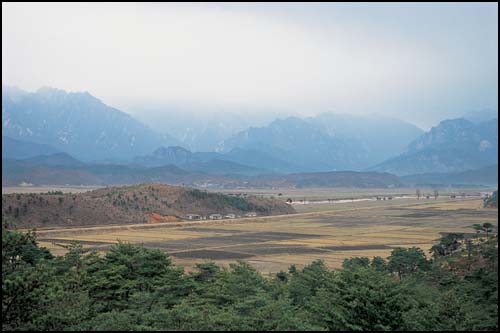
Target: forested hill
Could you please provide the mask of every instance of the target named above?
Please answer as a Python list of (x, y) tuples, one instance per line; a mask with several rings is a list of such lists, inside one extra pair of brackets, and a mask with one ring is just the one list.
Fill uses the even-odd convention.
[(15, 221), (17, 227), (22, 228), (61, 226), (97, 226), (102, 225), (143, 223), (149, 221), (149, 217), (153, 214), (183, 219), (189, 214), (198, 214), (202, 215), (219, 214), (223, 215), (231, 213), (242, 215), (253, 211), (259, 215), (272, 215), (294, 213), (295, 209), (283, 201), (252, 196), (243, 197), (212, 193), (189, 188), (158, 184), (139, 184), (141, 185), (103, 188), (84, 193), (76, 194), (57, 192), (53, 192), (38, 194), (31, 193), (25, 194), (2, 194), (2, 214), (11, 218)]

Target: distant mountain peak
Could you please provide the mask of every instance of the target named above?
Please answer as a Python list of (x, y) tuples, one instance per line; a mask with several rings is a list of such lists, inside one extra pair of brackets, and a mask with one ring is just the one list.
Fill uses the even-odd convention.
[(48, 144), (60, 150), (65, 151), (80, 159), (87, 160), (118, 159), (128, 159), (136, 155), (148, 153), (154, 148), (161, 146), (178, 144), (177, 140), (165, 134), (160, 135), (128, 114), (107, 105), (88, 92), (67, 92), (60, 89), (49, 87), (42, 87), (35, 92), (22, 94), (11, 89), (3, 89), (2, 100), (2, 130), (3, 134), (15, 139)]
[(180, 146), (171, 146), (165, 147), (163, 146), (158, 148), (153, 152), (153, 155), (160, 156), (171, 153), (182, 153), (189, 154), (192, 152)]
[(463, 118), (442, 120), (438, 125), (433, 127), (410, 144), (405, 153), (393, 158), (371, 168), (370, 170), (386, 171), (399, 175), (434, 173), (438, 172), (442, 173), (459, 172), (469, 169), (476, 169), (498, 163), (498, 121), (494, 119), (477, 124)]
[(288, 165), (287, 169), (292, 169), (302, 171), (325, 171), (355, 169), (361, 169), (402, 152), (410, 142), (419, 136), (423, 131), (415, 126), (400, 120), (388, 118), (376, 119), (364, 116), (340, 115), (336, 113), (326, 112), (314, 117), (303, 118), (295, 117), (289, 117), (276, 119), (266, 126), (249, 128), (236, 134), (220, 143), (217, 150), (221, 152), (230, 152), (237, 148), (249, 151), (258, 151), (281, 160)]

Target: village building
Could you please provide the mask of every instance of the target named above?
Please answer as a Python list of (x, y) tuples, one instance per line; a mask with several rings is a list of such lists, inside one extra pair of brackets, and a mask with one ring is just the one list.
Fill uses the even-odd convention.
[(245, 216), (248, 217), (256, 217), (257, 215), (257, 213), (253, 212), (248, 212), (250, 213), (246, 213)]
[(224, 217), (227, 218), (232, 219), (236, 218), (236, 215), (231, 213), (229, 214), (228, 214)]
[(188, 214), (186, 215), (189, 220), (201, 220), (202, 218), (202, 216), (198, 214)]
[(224, 217), (220, 214), (211, 214), (209, 217), (209, 219), (214, 220), (222, 219)]

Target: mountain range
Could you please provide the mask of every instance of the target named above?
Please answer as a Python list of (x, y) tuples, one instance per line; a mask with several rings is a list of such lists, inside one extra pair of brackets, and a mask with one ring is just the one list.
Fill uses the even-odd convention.
[(2, 135), (18, 140), (47, 144), (62, 152), (68, 153), (82, 160), (121, 159), (140, 154), (149, 153), (157, 147), (164, 145), (175, 145), (179, 142), (172, 137), (161, 135), (123, 112), (107, 105), (87, 92), (68, 93), (62, 90), (51, 88), (41, 88), (33, 93), (23, 91), (17, 88), (2, 86)]
[[(2, 172), (2, 180), (7, 184), (32, 180), (39, 183), (68, 181), (69, 176), (57, 179), (58, 172), (81, 179), (81, 183), (112, 184), (127, 184), (144, 181), (162, 181), (227, 184), (258, 183), (256, 176), (278, 183), (287, 175), (288, 181), (295, 178), (290, 175), (314, 175), (326, 184), (331, 172), (358, 171), (368, 174), (372, 172), (402, 176), (418, 175), (419, 179), (433, 179), (434, 175), (450, 175), (451, 182), (463, 173), (498, 165), (498, 121), (496, 113), (489, 110), (465, 115), (461, 118), (444, 120), (427, 132), (405, 121), (375, 115), (363, 116), (323, 113), (313, 117), (287, 117), (273, 120), (264, 125), (245, 127), (252, 122), (245, 118), (221, 117), (189, 124), (190, 117), (175, 116), (163, 119), (179, 138), (159, 130), (161, 123), (154, 130), (121, 111), (107, 105), (88, 93), (69, 93), (59, 89), (42, 88), (32, 93), (16, 88), (3, 86), (2, 91), (2, 159), (7, 165), (6, 172)], [(205, 147), (207, 151), (189, 150), (188, 147)], [(315, 180), (314, 184), (322, 186), (321, 181)], [(488, 182), (496, 181), (490, 176)]]
[(498, 163), (498, 119), (493, 119), (476, 124), (463, 118), (442, 121), (428, 132), (421, 136), (410, 144), (405, 152), (369, 169), (370, 170), (388, 172), (400, 175), (405, 175), (427, 173), (444, 173), (457, 172), (484, 167)]
[(205, 172), (210, 174), (231, 175), (256, 175), (271, 172), (263, 168), (252, 167), (244, 163), (238, 163), (237, 158), (231, 154), (223, 154), (212, 152), (192, 152), (182, 147), (175, 146), (173, 147), (161, 147), (155, 150), (152, 154), (135, 157), (132, 164), (147, 167), (156, 167), (166, 165), (175, 165), (185, 170), (192, 171)]
[(135, 113), (139, 119), (150, 126), (159, 133), (165, 133), (176, 138), (182, 147), (195, 152), (210, 152), (215, 151), (217, 146), (226, 139), (252, 126), (265, 126), (277, 118), (285, 116), (283, 113), (273, 111), (259, 112), (253, 112), (256, 110), (229, 110), (203, 106), (203, 111), (201, 112), (195, 107), (189, 107), (178, 105), (171, 105), (167, 107), (142, 110), (140, 106), (135, 107)]
[(278, 158), (289, 165), (292, 171), (360, 170), (382, 161), (403, 151), (405, 146), (424, 132), (418, 127), (400, 120), (381, 117), (340, 115), (331, 113), (324, 113), (317, 116), (303, 119), (295, 117), (276, 120), (264, 127), (252, 127), (235, 135), (219, 144), (217, 151), (228, 152), (237, 148), (262, 152)]
[(198, 187), (221, 188), (289, 188), (332, 187), (385, 188), (407, 186), (451, 186), (455, 187), (472, 186), (498, 186), (498, 164), (482, 168), (452, 173), (434, 173), (418, 174), (399, 177), (393, 174), (380, 172), (356, 172), (352, 171), (306, 172), (286, 174), (262, 174), (258, 172), (251, 172), (241, 165), (234, 165), (227, 161), (219, 160), (189, 164), (193, 166), (191, 170), (181, 168), (172, 164), (148, 167), (135, 165), (91, 164), (81, 162), (63, 152), (49, 155), (42, 155), (22, 160), (2, 159), (2, 185), (7, 186), (28, 183), (39, 185), (118, 185), (156, 182), (157, 183), (180, 184)]
[(188, 171), (171, 164), (157, 167), (145, 167), (134, 165), (86, 164), (78, 161), (64, 153), (41, 156), (23, 160), (2, 159), (2, 185), (9, 186), (25, 183), (36, 185), (126, 185), (146, 183), (163, 183), (210, 188), (263, 188), (284, 187), (288, 188), (317, 187), (370, 187), (387, 188), (404, 186), (397, 176), (386, 173), (372, 172), (335, 171), (318, 173), (299, 173), (284, 175), (271, 174), (263, 175), (244, 175), (228, 172), (222, 175), (220, 169), (210, 173), (193, 170)]

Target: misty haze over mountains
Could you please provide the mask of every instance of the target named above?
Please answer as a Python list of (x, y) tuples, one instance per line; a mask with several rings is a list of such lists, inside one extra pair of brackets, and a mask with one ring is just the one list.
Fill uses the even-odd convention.
[(372, 170), (389, 172), (402, 175), (437, 172), (441, 173), (456, 172), (488, 166), (498, 162), (498, 119), (493, 119), (475, 124), (468, 120), (460, 118), (451, 120), (444, 120), (428, 132), (414, 140), (408, 147), (406, 152), (374, 167)]
[(51, 88), (42, 88), (33, 93), (29, 93), (16, 88), (2, 87), (2, 134), (15, 139), (46, 144), (85, 160), (116, 159), (126, 159), (130, 156), (148, 151), (153, 147), (178, 144), (178, 140), (163, 134), (158, 134), (126, 113), (106, 105), (98, 99), (86, 92), (80, 93), (68, 93), (62, 90)]
[[(156, 124), (161, 129), (163, 122), (176, 133), (158, 132), (127, 114), (104, 103), (88, 93), (69, 93), (55, 88), (43, 88), (33, 93), (6, 86), (2, 90), (2, 128), (3, 134), (2, 159), (12, 164), (14, 160), (26, 160), (18, 165), (24, 170), (22, 176), (2, 173), (3, 182), (14, 183), (18, 181), (39, 182), (33, 174), (47, 173), (50, 168), (81, 168), (86, 175), (85, 182), (127, 182), (127, 177), (137, 180), (136, 172), (151, 173), (152, 180), (178, 179), (171, 175), (183, 175), (183, 181), (209, 181), (210, 176), (225, 177), (224, 183), (233, 178), (254, 177), (259, 175), (348, 171), (386, 172), (400, 176), (420, 174), (453, 174), (498, 165), (498, 117), (496, 112), (485, 110), (479, 113), (471, 113), (462, 118), (444, 120), (427, 132), (403, 120), (382, 117), (324, 113), (311, 117), (282, 117), (266, 121), (261, 117), (252, 122), (252, 117), (223, 114), (216, 118), (196, 119), (190, 115), (180, 113), (178, 117), (171, 113)], [(94, 174), (106, 172), (106, 166), (122, 173), (124, 177), (103, 179)], [(10, 172), (16, 173), (15, 168), (9, 168)], [(48, 169), (42, 172), (40, 166)]]

